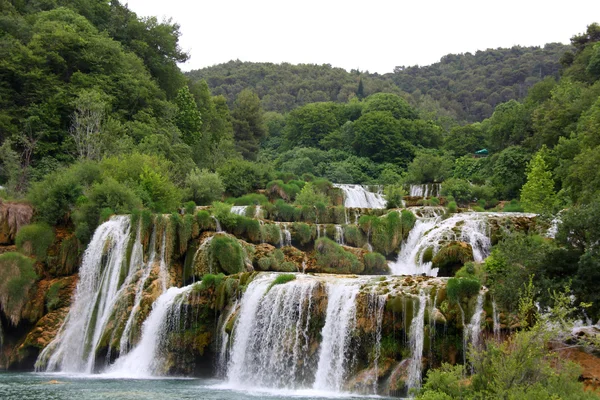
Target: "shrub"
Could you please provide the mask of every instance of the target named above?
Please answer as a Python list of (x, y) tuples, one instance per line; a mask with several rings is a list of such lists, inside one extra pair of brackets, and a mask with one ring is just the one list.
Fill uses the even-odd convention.
[(432, 206), (439, 206), (440, 202), (440, 200), (436, 197), (434, 196), (429, 199), (429, 205)]
[(59, 291), (63, 288), (64, 284), (62, 281), (58, 281), (50, 285), (45, 297), (46, 301), (46, 307), (49, 313), (54, 310), (57, 309), (60, 304), (60, 300)]
[(299, 205), (311, 207), (315, 207), (318, 203), (322, 203), (325, 205), (329, 205), (329, 199), (325, 193), (320, 189), (324, 187), (328, 187), (332, 184), (327, 181), (324, 182), (319, 180), (320, 181), (315, 181), (306, 183), (300, 192), (296, 197), (295, 203)]
[(279, 198), (283, 199), (287, 201), (293, 201), (297, 196), (303, 186), (300, 186), (294, 183), (290, 183), (286, 184), (281, 180), (276, 180), (268, 183), (266, 187), (266, 191), (270, 196), (272, 198)]
[(211, 217), (210, 213), (208, 211), (202, 210), (196, 214), (196, 220), (198, 224), (201, 231), (203, 231), (210, 230), (214, 228), (214, 221)]
[(228, 198), (225, 202), (238, 206), (262, 205), (268, 204), (269, 202), (266, 196), (262, 194), (253, 193), (249, 193), (237, 198)]
[(525, 210), (524, 209), (519, 202), (515, 199), (514, 199), (509, 202), (505, 204), (502, 211), (507, 212), (522, 212)]
[(312, 237), (312, 231), (311, 226), (305, 223), (300, 222), (296, 222), (292, 224), (292, 229), (291, 233), (294, 240), (302, 245), (306, 245), (311, 241)]
[(280, 274), (272, 281), (267, 290), (270, 290), (273, 286), (287, 283), (296, 279), (296, 275), (294, 274)]
[(194, 215), (196, 208), (196, 203), (193, 201), (189, 201), (184, 204), (184, 210), (185, 214), (190, 215)]
[(54, 243), (55, 236), (51, 227), (42, 223), (39, 224), (33, 224), (22, 227), (17, 233), (15, 240), (17, 248), (20, 252), (28, 256), (35, 256), (37, 260), (43, 262), (46, 260), (48, 248)]
[(462, 298), (475, 296), (479, 293), (481, 286), (480, 280), (473, 278), (450, 278), (447, 283), (447, 292), (448, 298), (455, 302), (459, 302)]
[(218, 273), (220, 274), (205, 274), (202, 276), (202, 280), (200, 285), (200, 289), (216, 288), (224, 281), (225, 277), (226, 276), (222, 273)]
[(472, 185), (467, 181), (462, 179), (452, 178), (442, 183), (441, 192), (442, 196), (452, 196), (456, 202), (462, 204), (466, 204), (473, 200)]
[(225, 187), (218, 173), (212, 173), (205, 169), (201, 170), (195, 168), (187, 175), (185, 183), (190, 192), (191, 199), (200, 205), (208, 205), (222, 198)]
[(405, 239), (407, 238), (410, 232), (414, 226), (416, 222), (416, 217), (412, 211), (406, 210), (402, 210), (401, 213), (401, 221), (403, 237)]
[(220, 267), (221, 270), (228, 274), (235, 274), (245, 271), (245, 254), (243, 249), (238, 240), (233, 237), (221, 234), (214, 236), (210, 243), (210, 253), (213, 261), (213, 265)]
[(260, 227), (261, 229), (261, 236), (263, 241), (276, 246), (281, 244), (281, 231), (280, 227), (276, 224), (265, 224)]
[(275, 202), (273, 214), (274, 214), (273, 219), (284, 222), (290, 222), (295, 220), (297, 213), (297, 209), (293, 206), (280, 199)]
[(403, 199), (405, 192), (401, 185), (390, 185), (385, 187), (384, 193), (387, 201), (387, 208), (389, 209), (394, 208), (398, 208), (402, 207), (403, 203)]
[(264, 188), (274, 175), (272, 168), (268, 165), (240, 159), (229, 159), (222, 167), (217, 170), (222, 180), (225, 187), (225, 191), (231, 195), (237, 197), (256, 190)]
[(473, 254), (471, 245), (461, 242), (451, 242), (442, 247), (432, 259), (432, 266), (435, 268), (439, 268), (439, 276), (450, 276), (454, 275), (454, 269), (458, 269), (458, 267), (464, 265), (466, 262), (473, 261)]
[(306, 206), (302, 206), (301, 211), (302, 220), (306, 222), (310, 222), (314, 224), (317, 219), (317, 214), (316, 210), (314, 206), (308, 206), (304, 205)]
[(237, 215), (231, 213), (231, 205), (226, 203), (218, 202), (214, 202), (212, 205), (212, 214), (220, 223), (226, 230), (232, 231), (236, 224), (237, 220)]
[(365, 273), (373, 275), (384, 275), (389, 273), (389, 269), (385, 258), (381, 253), (371, 252), (364, 255)]
[(5, 315), (15, 326), (19, 323), (23, 308), (29, 299), (29, 292), (34, 283), (37, 278), (34, 268), (34, 260), (19, 253), (13, 252), (10, 252), (0, 255), (0, 305)]
[(454, 201), (450, 201), (448, 204), (447, 209), (449, 213), (456, 213), (458, 208), (457, 205), (458, 204)]
[(354, 225), (348, 225), (344, 227), (344, 235), (345, 243), (351, 246), (355, 247), (360, 248), (364, 246), (366, 242), (366, 238), (358, 227)]
[(363, 272), (364, 268), (354, 254), (344, 250), (342, 247), (333, 241), (327, 238), (320, 238), (315, 242), (316, 256), (316, 264), (320, 267), (322, 272), (331, 273), (351, 274)]

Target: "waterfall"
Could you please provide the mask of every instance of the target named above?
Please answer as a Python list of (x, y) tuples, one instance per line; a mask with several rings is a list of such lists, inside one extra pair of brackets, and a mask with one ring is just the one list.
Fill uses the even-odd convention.
[(186, 298), (193, 285), (181, 288), (171, 287), (154, 302), (151, 313), (143, 324), (141, 340), (131, 352), (117, 360), (109, 369), (107, 375), (117, 377), (139, 378), (150, 377), (164, 374), (163, 365), (164, 359), (160, 354), (160, 350), (166, 348), (167, 335), (170, 330), (179, 327), (180, 321), (181, 304)]
[(480, 292), (477, 298), (475, 310), (473, 315), (468, 326), (464, 331), (468, 338), (475, 348), (479, 347), (479, 343), (481, 331), (481, 324), (483, 312), (483, 307), (484, 293)]
[(212, 218), (215, 222), (216, 226), (216, 232), (218, 233), (222, 232), (222, 230), (219, 220), (214, 216), (212, 216)]
[[(152, 270), (156, 257), (155, 243), (156, 235), (155, 229), (153, 229), (151, 236), (149, 247), (151, 252), (147, 263), (142, 267), (142, 274), (137, 284), (136, 292), (133, 306), (120, 339), (120, 357), (129, 351), (129, 347), (131, 343), (131, 331), (133, 326), (134, 318), (138, 313), (143, 295), (143, 288)], [(140, 265), (142, 265), (143, 249), (140, 241), (139, 246), (137, 237), (132, 251), (132, 259), (138, 259)], [(141, 227), (141, 222), (138, 231), (137, 236), (139, 238)]]
[(500, 325), (499, 314), (497, 308), (497, 306), (495, 300), (492, 300), (493, 318), (493, 328), (494, 338), (497, 340), (501, 339), (500, 338), (500, 329), (501, 329)]
[(247, 206), (232, 206), (231, 209), (231, 213), (242, 216), (245, 216), (246, 214)]
[(335, 240), (338, 244), (342, 245), (346, 244), (344, 242), (344, 231), (342, 225), (335, 225), (335, 231), (336, 229), (335, 236)]
[(284, 246), (284, 241), (283, 232), (280, 224), (276, 224), (277, 227), (279, 231), (279, 246), (280, 248)]
[(227, 372), (228, 351), (230, 343), (230, 336), (226, 329), (228, 321), (229, 321), (238, 309), (238, 302), (236, 299), (231, 306), (227, 314), (221, 314), (221, 320), (219, 325), (220, 327), (220, 333), (218, 337), (218, 342), (219, 352), (217, 360), (217, 375), (221, 377), (225, 376)]
[(255, 206), (255, 211), (254, 218), (257, 219), (261, 218), (262, 212), (260, 204)]
[(233, 329), (233, 341), (227, 373), (228, 383), (237, 388), (248, 386), (283, 388), (293, 388), (299, 385), (307, 384), (312, 377), (308, 362), (310, 335), (309, 331), (311, 314), (314, 308), (312, 304), (314, 293), (319, 283), (314, 279), (302, 279), (300, 275), (296, 280), (283, 284), (271, 286), (276, 275), (267, 275), (258, 278), (251, 282), (241, 300), (238, 316)]
[(409, 335), (409, 339), (411, 351), (411, 358), (408, 372), (407, 387), (409, 391), (414, 388), (419, 388), (421, 384), (421, 379), (422, 361), (424, 342), (424, 324), (426, 304), (428, 297), (421, 291), (419, 295), (418, 311), (416, 315), (413, 310), (413, 317), (410, 328)]
[(340, 184), (334, 184), (334, 186), (343, 190), (344, 194), (344, 207), (369, 208), (385, 208), (387, 203), (382, 194), (370, 192), (364, 187), (360, 185)]
[(292, 244), (291, 232), (290, 232), (288, 228), (288, 224), (284, 223), (283, 225), (284, 243), (285, 246), (291, 246)]
[(327, 290), (328, 297), (325, 324), (321, 332), (322, 340), (319, 352), (319, 358), (315, 380), (313, 388), (319, 390), (340, 391), (343, 385), (349, 360), (347, 352), (351, 339), (351, 335), (356, 323), (356, 305), (355, 300), (359, 290), (359, 284), (327, 283)]
[[(125, 258), (130, 232), (130, 218), (126, 216), (115, 216), (97, 228), (84, 254), (79, 273), (79, 279), (70, 310), (63, 325), (54, 340), (42, 351), (36, 363), (36, 368), (44, 368), (48, 371), (55, 371), (92, 373), (94, 369), (95, 355), (104, 329), (110, 317), (124, 285), (122, 281), (129, 282), (136, 268), (127, 268)], [(133, 258), (139, 257), (139, 248)], [(121, 276), (125, 270), (125, 281)]]
[(414, 184), (410, 185), (409, 189), (409, 193), (410, 197), (421, 197), (425, 198), (432, 197), (439, 197), (441, 189), (441, 184), (437, 183), (431, 184)]
[(384, 309), (387, 299), (387, 295), (378, 295), (375, 293), (370, 293), (368, 299), (368, 316), (372, 319), (373, 337), (373, 343), (375, 344), (373, 360), (373, 393), (377, 395), (377, 386), (379, 375), (379, 360), (381, 353), (381, 349), (382, 329)]
[(437, 269), (431, 269), (431, 262), (423, 262), (424, 251), (431, 247), (434, 255), (446, 243), (454, 241), (466, 242), (471, 245), (473, 252), (473, 257), (476, 262), (481, 262), (489, 255), (491, 244), (488, 222), (489, 217), (498, 215), (491, 213), (476, 213), (472, 212), (455, 214), (442, 221), (437, 211), (442, 209), (431, 207), (426, 207), (422, 210), (429, 209), (427, 213), (417, 218), (416, 222), (401, 250), (396, 261), (389, 264), (394, 275), (412, 275), (424, 273), (431, 276), (437, 276)]

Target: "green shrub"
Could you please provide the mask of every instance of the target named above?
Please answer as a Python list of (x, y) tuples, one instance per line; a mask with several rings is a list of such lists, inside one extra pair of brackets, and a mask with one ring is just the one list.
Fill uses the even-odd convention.
[(250, 242), (256, 243), (260, 242), (261, 238), (261, 229), (259, 221), (249, 218), (242, 216), (238, 216), (237, 221), (237, 225), (233, 233), (237, 236), (243, 236), (247, 238)]
[(211, 217), (211, 216), (209, 212), (205, 210), (200, 210), (196, 215), (196, 220), (198, 224), (201, 231), (212, 230), (214, 229), (214, 221)]
[(309, 243), (312, 239), (312, 231), (311, 226), (305, 223), (299, 222), (294, 222), (292, 225), (292, 231), (291, 229), (292, 237), (295, 241), (300, 243), (301, 245), (305, 245)]
[(462, 204), (466, 204), (473, 200), (472, 185), (468, 181), (463, 179), (452, 178), (443, 182), (442, 185), (441, 192), (442, 196), (452, 196), (456, 202)]
[[(295, 203), (299, 205), (313, 207), (317, 205), (317, 203), (322, 203), (325, 205), (329, 205), (329, 199), (326, 194), (329, 187), (331, 187), (331, 183), (327, 181), (323, 182), (322, 180), (315, 181), (306, 183), (298, 195), (296, 196)], [(323, 188), (327, 188), (324, 191)]]
[(59, 262), (61, 267), (61, 271), (57, 271), (57, 275), (69, 275), (73, 273), (76, 269), (78, 265), (79, 261), (79, 241), (75, 235), (64, 238), (61, 243), (59, 253)]
[(314, 223), (317, 219), (317, 214), (316, 210), (314, 206), (310, 206), (306, 205), (301, 207), (301, 212), (302, 220), (306, 222)]
[(184, 213), (188, 215), (194, 215), (196, 210), (196, 203), (193, 201), (189, 201), (184, 204)]
[(212, 212), (213, 216), (217, 219), (223, 228), (231, 232), (235, 226), (237, 222), (238, 215), (231, 213), (231, 205), (226, 203), (220, 202), (214, 202), (212, 205)]
[(412, 211), (406, 210), (402, 210), (401, 213), (402, 234), (404, 239), (406, 239), (414, 226), (416, 222), (416, 217)]
[(273, 286), (287, 283), (296, 279), (296, 275), (294, 274), (280, 274), (272, 281), (267, 290), (270, 290)]
[(18, 325), (21, 318), (23, 308), (29, 300), (29, 292), (37, 277), (34, 267), (34, 260), (24, 255), (14, 252), (10, 252), (0, 255), (0, 305), (5, 315), (14, 325)]
[(59, 294), (60, 290), (64, 287), (64, 283), (62, 281), (58, 281), (50, 285), (45, 297), (46, 301), (46, 307), (49, 312), (53, 311), (59, 307), (60, 303), (60, 298)]
[(298, 270), (298, 268), (295, 263), (288, 261), (284, 261), (286, 262), (281, 263), (279, 267), (279, 271), (282, 272), (297, 272)]
[(315, 242), (316, 258), (316, 263), (322, 272), (330, 273), (351, 274), (360, 273), (364, 271), (364, 265), (362, 265), (354, 254), (344, 250), (342, 247), (333, 241), (327, 238), (320, 238)]
[(191, 199), (199, 205), (208, 205), (222, 198), (225, 187), (218, 173), (212, 173), (205, 169), (202, 170), (195, 168), (187, 175), (185, 183), (187, 188), (189, 189)]
[(447, 283), (447, 292), (448, 298), (455, 302), (459, 302), (462, 298), (467, 297), (471, 297), (479, 294), (481, 286), (480, 280), (473, 278), (450, 278)]
[(439, 276), (450, 276), (454, 275), (454, 270), (468, 262), (473, 260), (472, 246), (462, 242), (450, 242), (442, 247), (432, 259), (432, 266), (435, 268), (439, 268)]
[(233, 196), (238, 197), (251, 192), (264, 188), (269, 181), (273, 178), (274, 174), (271, 166), (255, 162), (238, 159), (230, 159), (217, 171), (224, 184), (226, 192)]
[(100, 209), (99, 218), (99, 222), (102, 223), (103, 223), (109, 220), (111, 216), (113, 216), (115, 213), (112, 208), (108, 207), (107, 207)]
[(402, 207), (403, 203), (403, 198), (405, 195), (405, 191), (401, 185), (387, 185), (384, 190), (385, 197), (387, 201), (387, 208), (389, 209)]
[(447, 209), (449, 213), (456, 213), (458, 208), (457, 205), (458, 204), (454, 201), (450, 201), (448, 204)]
[(502, 211), (507, 212), (524, 212), (524, 209), (520, 203), (515, 198), (508, 203), (505, 204)]
[(47, 251), (54, 241), (55, 237), (53, 230), (50, 226), (42, 223), (23, 226), (17, 233), (15, 240), (17, 248), (20, 252), (28, 256), (35, 256), (38, 261), (45, 262), (47, 255)]
[(355, 225), (346, 225), (344, 228), (344, 233), (345, 243), (350, 246), (361, 248), (365, 245), (366, 241), (365, 237), (359, 228)]
[(296, 219), (297, 211), (296, 207), (292, 205), (288, 204), (283, 200), (279, 199), (274, 204), (273, 219), (278, 221), (285, 222), (291, 222)]
[(381, 253), (371, 252), (364, 255), (365, 273), (372, 275), (384, 275), (389, 273), (389, 269), (385, 258)]
[(341, 206), (336, 206), (332, 209), (333, 213), (333, 218), (331, 219), (332, 223), (339, 224), (346, 224), (346, 210), (344, 206), (340, 205)]
[(210, 243), (210, 252), (213, 262), (212, 266), (218, 267), (227, 274), (235, 274), (245, 271), (245, 254), (243, 249), (238, 240), (233, 237), (221, 234), (214, 236)]
[(282, 244), (280, 243), (281, 237), (281, 232), (280, 227), (276, 224), (265, 224), (260, 227), (261, 229), (261, 236), (263, 241), (276, 246)]
[(224, 281), (225, 277), (226, 276), (222, 273), (218, 273), (220, 274), (206, 274), (202, 276), (202, 280), (200, 286), (201, 289), (216, 288)]
[(431, 197), (429, 200), (429, 205), (432, 206), (439, 206), (440, 202), (440, 200), (436, 197)]

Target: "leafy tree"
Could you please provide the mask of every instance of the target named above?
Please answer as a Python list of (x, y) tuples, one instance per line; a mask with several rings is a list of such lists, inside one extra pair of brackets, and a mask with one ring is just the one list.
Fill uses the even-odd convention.
[(444, 149), (452, 152), (458, 157), (472, 154), (486, 146), (485, 137), (481, 125), (477, 123), (463, 126), (454, 127), (444, 139)]
[(187, 144), (191, 146), (198, 142), (201, 138), (202, 119), (197, 107), (195, 100), (188, 87), (184, 85), (178, 92), (175, 100), (177, 107), (176, 123), (183, 136), (183, 141)]
[(266, 135), (266, 128), (258, 95), (248, 88), (240, 92), (235, 101), (231, 114), (236, 148), (241, 153), (244, 158), (254, 160), (256, 159), (259, 147), (260, 140)]
[(212, 173), (206, 170), (200, 170), (196, 168), (189, 173), (186, 179), (186, 186), (191, 190), (191, 199), (199, 205), (209, 205), (213, 202), (221, 199), (224, 192), (225, 188), (221, 179), (217, 173)]
[(81, 159), (98, 160), (102, 153), (102, 126), (105, 118), (106, 104), (101, 93), (97, 91), (83, 91), (78, 97), (75, 102), (75, 110), (72, 116), (72, 122), (70, 130), (71, 135), (75, 143), (78, 157)]
[(528, 166), (527, 181), (523, 186), (521, 190), (521, 202), (526, 211), (538, 213), (542, 214), (551, 212), (555, 202), (554, 182), (552, 178), (552, 174), (549, 170), (544, 158), (547, 152), (545, 147), (534, 155)]
[(290, 146), (299, 147), (319, 147), (319, 142), (324, 139), (327, 135), (335, 131), (340, 125), (337, 114), (340, 107), (334, 103), (328, 102), (326, 103), (312, 103), (296, 109), (290, 112), (286, 119), (285, 136)]
[(520, 189), (526, 181), (526, 168), (530, 158), (530, 153), (525, 149), (519, 146), (512, 146), (507, 148), (500, 153), (494, 156), (490, 162), (492, 163), (492, 183), (497, 189), (502, 198), (508, 199), (517, 197)]
[(391, 113), (394, 118), (399, 119), (403, 118), (406, 119), (417, 119), (417, 112), (409, 105), (407, 101), (395, 94), (389, 93), (376, 93), (365, 99), (365, 104), (362, 111), (363, 115), (375, 111), (386, 111)]
[(446, 155), (431, 151), (420, 151), (408, 166), (407, 171), (406, 181), (412, 183), (427, 183), (440, 182), (452, 175), (452, 159)]

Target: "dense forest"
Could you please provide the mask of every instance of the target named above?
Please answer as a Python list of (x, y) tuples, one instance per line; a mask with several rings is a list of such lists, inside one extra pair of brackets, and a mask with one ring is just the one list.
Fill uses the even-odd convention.
[[(558, 214), (560, 223), (554, 240), (542, 237), (540, 232), (516, 233), (500, 239), (484, 262), (455, 278), (486, 285), (501, 306), (527, 320), (512, 344), (523, 351), (539, 331), (534, 303), (549, 309), (559, 300), (571, 299), (563, 317), (600, 318), (600, 295), (595, 285), (600, 279), (600, 27), (595, 23), (572, 37), (570, 45), (550, 44), (543, 47), (517, 47), (446, 56), (431, 66), (397, 67), (392, 74), (380, 75), (329, 66), (231, 62), (183, 74), (177, 65), (190, 57), (179, 46), (179, 26), (175, 22), (140, 17), (117, 0), (0, 1), (0, 202), (30, 204), (34, 212), (28, 240), (46, 244), (57, 226), (72, 233), (78, 259), (98, 226), (115, 214), (146, 212), (177, 215), (209, 205), (226, 220), (232, 205), (261, 206), (281, 221), (318, 217), (327, 208), (341, 205), (333, 183), (380, 185), (391, 210), (402, 206), (409, 184), (441, 184), (440, 196), (422, 200), (419, 205), (444, 205), (448, 215), (465, 210), (538, 213), (540, 225), (548, 226)], [(473, 355), (477, 367), (470, 386), (459, 382), (464, 371), (448, 366), (432, 372), (422, 398), (441, 399), (497, 393), (525, 393), (530, 382), (538, 394), (574, 380), (570, 370), (556, 376), (546, 371), (495, 393), (486, 375), (512, 356), (510, 344)], [(41, 252), (21, 249), (0, 255), (0, 265), (19, 265), (0, 277), (15, 284), (0, 286), (3, 320), (17, 322), (26, 300), (18, 290), (30, 287), (38, 277), (28, 259), (45, 260), (48, 243)], [(531, 357), (550, 369), (543, 343)], [(370, 236), (373, 220), (362, 220)], [(573, 297), (559, 297), (560, 290)], [(390, 256), (382, 244), (380, 253)]]

